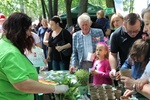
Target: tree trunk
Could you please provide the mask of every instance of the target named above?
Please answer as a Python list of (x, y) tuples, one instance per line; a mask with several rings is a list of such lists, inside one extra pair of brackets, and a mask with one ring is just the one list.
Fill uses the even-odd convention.
[(134, 0), (130, 0), (130, 6), (129, 13), (132, 13), (134, 10)]
[(46, 16), (49, 16), (49, 11), (47, 6), (44, 0), (44, 6), (46, 13), (44, 13), (48, 15)]
[(43, 13), (43, 17), (46, 18), (45, 8), (44, 4), (44, 0), (41, 0), (42, 9)]
[[(114, 0), (106, 0), (106, 4), (107, 8), (114, 8), (114, 12), (116, 12), (115, 7)], [(109, 16), (108, 14), (109, 20), (111, 18), (112, 14), (110, 14)]]
[(67, 19), (67, 27), (68, 27), (72, 26), (73, 22), (72, 21), (71, 8), (72, 0), (65, 0), (66, 5), (66, 9)]
[(48, 6), (49, 10), (48, 19), (52, 18), (53, 16), (53, 11), (52, 7), (53, 9), (52, 4), (52, 0), (48, 0), (48, 2), (49, 8)]
[(54, 0), (54, 15), (57, 15), (58, 11), (58, 0)]
[(79, 5), (79, 10), (78, 15), (80, 15), (85, 12), (87, 12), (88, 0), (80, 0)]

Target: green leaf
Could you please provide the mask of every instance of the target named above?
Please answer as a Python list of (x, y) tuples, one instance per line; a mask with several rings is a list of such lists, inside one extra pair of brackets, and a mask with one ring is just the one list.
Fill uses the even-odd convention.
[(83, 69), (79, 69), (79, 70), (75, 72), (75, 75), (77, 79), (77, 82), (82, 85), (87, 85), (88, 83), (88, 81), (90, 73), (87, 71)]

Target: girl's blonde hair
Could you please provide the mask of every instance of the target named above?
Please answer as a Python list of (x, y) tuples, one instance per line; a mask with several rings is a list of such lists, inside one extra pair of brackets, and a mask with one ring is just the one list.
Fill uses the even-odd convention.
[(104, 42), (98, 42), (97, 45), (97, 47), (104, 47), (107, 52), (105, 56), (104, 55), (105, 58), (103, 59), (108, 59), (109, 57), (109, 50), (108, 45)]
[(97, 11), (96, 16), (97, 14), (97, 18), (105, 18), (105, 14), (104, 10), (101, 10)]

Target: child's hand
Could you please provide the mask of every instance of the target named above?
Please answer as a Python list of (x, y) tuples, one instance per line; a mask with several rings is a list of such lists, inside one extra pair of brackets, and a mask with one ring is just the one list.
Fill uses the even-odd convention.
[(91, 71), (92, 76), (93, 75), (97, 75), (98, 74), (96, 70), (92, 70), (94, 71)]

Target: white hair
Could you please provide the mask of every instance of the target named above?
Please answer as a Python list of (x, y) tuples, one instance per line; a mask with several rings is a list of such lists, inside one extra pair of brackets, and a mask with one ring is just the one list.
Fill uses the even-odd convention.
[(80, 15), (77, 20), (80, 27), (81, 23), (81, 22), (85, 21), (89, 21), (87, 22), (91, 23), (91, 19), (89, 15), (88, 14), (84, 14), (84, 13)]

